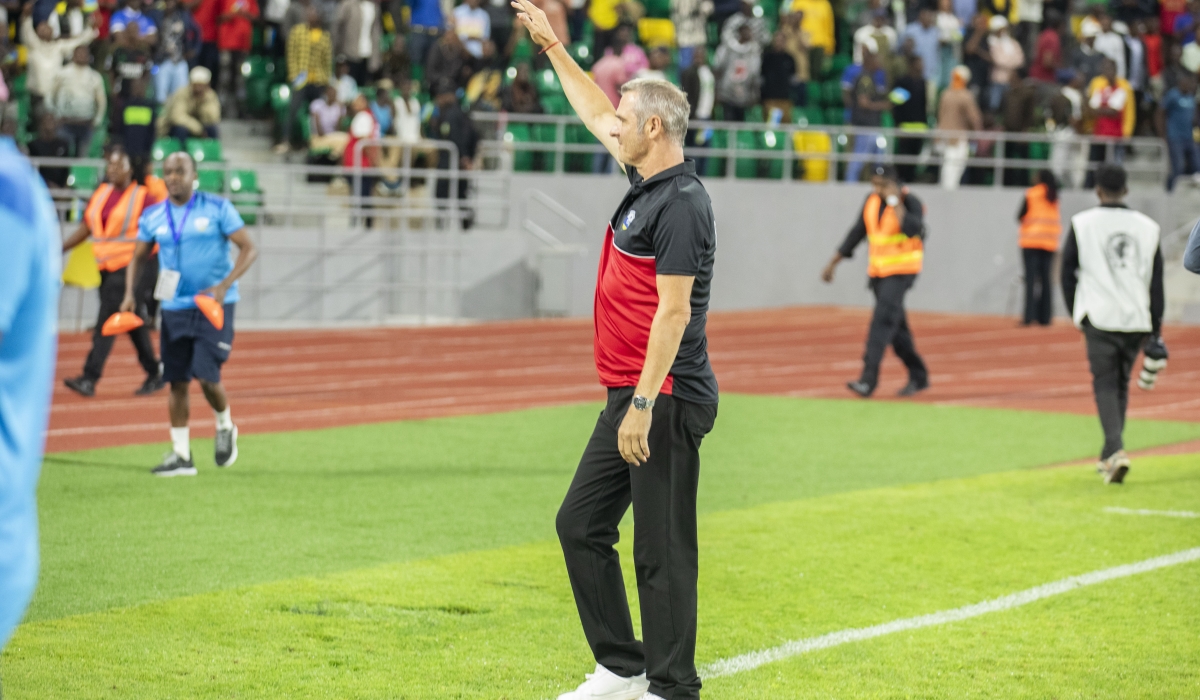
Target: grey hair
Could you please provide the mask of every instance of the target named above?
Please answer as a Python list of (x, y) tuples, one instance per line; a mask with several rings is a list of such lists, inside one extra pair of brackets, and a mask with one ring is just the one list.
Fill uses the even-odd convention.
[(658, 116), (668, 137), (683, 146), (687, 130), (690, 107), (686, 94), (682, 90), (666, 80), (654, 78), (638, 78), (625, 83), (620, 90), (621, 94), (638, 93), (635, 109), (638, 131), (642, 131), (647, 121), (653, 116)]

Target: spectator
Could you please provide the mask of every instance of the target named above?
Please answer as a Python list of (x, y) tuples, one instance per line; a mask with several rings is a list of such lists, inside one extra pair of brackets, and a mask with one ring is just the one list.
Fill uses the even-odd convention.
[(663, 46), (659, 46), (650, 50), (648, 57), (649, 63), (648, 67), (638, 72), (635, 78), (650, 78), (663, 80), (677, 84), (677, 77), (668, 74), (668, 70), (672, 68), (672, 56), (670, 50)]
[(854, 33), (853, 62), (857, 64), (863, 64), (863, 48), (869, 38), (874, 41), (872, 50), (881, 66), (887, 66), (890, 62), (890, 56), (898, 47), (898, 36), (895, 30), (887, 24), (888, 16), (887, 10), (881, 7), (872, 12), (869, 24), (862, 27)]
[(167, 98), (188, 83), (189, 64), (198, 58), (202, 43), (200, 29), (188, 11), (179, 5), (179, 0), (166, 0), (161, 20), (160, 40), (157, 49), (155, 81), (155, 97), (160, 105), (166, 102)]
[(332, 42), (334, 53), (339, 56), (345, 56), (349, 64), (350, 74), (359, 86), (370, 82), (370, 76), (378, 70), (382, 63), (380, 51), (382, 35), (382, 20), (378, 2), (374, 0), (340, 0), (332, 29)]
[(927, 86), (926, 94), (932, 98), (936, 98), (938, 83), (941, 73), (941, 34), (936, 25), (937, 14), (931, 7), (923, 7), (919, 12), (918, 21), (907, 25), (904, 36), (906, 40), (911, 40), (913, 45), (913, 54), (921, 59)]
[[(1039, 84), (1037, 80), (1027, 77), (1023, 69), (1018, 69), (1016, 83), (1006, 92), (1002, 101), (1001, 111), (1002, 123), (1005, 131), (1012, 133), (1025, 133), (1034, 129), (1036, 116), (1035, 111), (1038, 100)], [(1003, 171), (1003, 185), (1009, 186), (1029, 187), (1029, 171), (1025, 168), (1016, 168), (1008, 167)], [(1005, 159), (1027, 159), (1029, 155), (1029, 143), (1024, 141), (1005, 140)]]
[(990, 78), (988, 106), (990, 111), (997, 111), (1000, 107), (1001, 100), (1013, 81), (1014, 72), (1024, 64), (1024, 53), (1019, 44), (1010, 35), (1008, 22), (1004, 17), (996, 15), (989, 20), (989, 28), (992, 33), (988, 40), (988, 48), (992, 66)]
[(772, 42), (772, 34), (766, 23), (765, 19), (761, 16), (762, 12), (756, 2), (751, 0), (743, 0), (739, 12), (728, 19), (721, 30), (721, 41), (726, 41), (737, 36), (742, 26), (749, 26), (751, 30), (751, 35), (754, 41), (764, 48)]
[(408, 46), (411, 60), (415, 65), (424, 66), (431, 50), (443, 30), (444, 18), (439, 0), (410, 0), (409, 4), (411, 9), (410, 24), (410, 30), (408, 38)]
[(381, 70), (383, 77), (392, 80), (395, 85), (412, 77), (412, 63), (404, 34), (396, 34), (390, 47), (383, 57)]
[(426, 60), (425, 75), (426, 81), (431, 85), (438, 85), (447, 80), (457, 88), (465, 86), (466, 78), (470, 71), (468, 60), (469, 56), (461, 40), (455, 31), (446, 31), (438, 40), (430, 51)]
[(314, 100), (309, 104), (310, 126), (310, 137), (309, 148), (314, 151), (328, 151), (335, 161), (341, 160), (349, 139), (349, 134), (340, 130), (341, 121), (346, 115), (345, 105), (338, 101), (337, 87), (332, 84), (323, 85), (323, 96)]
[(530, 0), (534, 5), (546, 13), (548, 21), (558, 40), (565, 46), (569, 46), (571, 41), (566, 8), (563, 3), (558, 0)]
[(1035, 46), (1039, 33), (1039, 27), (1043, 25), (1044, 19), (1044, 0), (1017, 0), (1015, 38), (1022, 47), (1023, 51), (1030, 56), (1034, 55)]
[[(515, 14), (508, 0), (489, 0), (483, 9), (488, 13), (491, 33), (491, 40), (495, 46), (504, 47), (508, 46), (512, 33)], [(577, 40), (582, 30), (582, 25), (586, 18), (585, 1), (573, 0), (579, 6), (571, 9), (570, 18), (578, 18), (578, 32), (573, 24), (569, 30), (572, 40)]]
[[(971, 77), (969, 69), (965, 66), (959, 66), (953, 69), (950, 88), (941, 95), (938, 113), (938, 126), (940, 130), (955, 131), (979, 131), (983, 128), (982, 117), (975, 96), (967, 87)], [(948, 139), (942, 143), (944, 158), (940, 176), (942, 188), (950, 190), (957, 189), (961, 181), (969, 154), (969, 139), (962, 137)]]
[[(1089, 84), (1087, 104), (1094, 115), (1093, 135), (1099, 137), (1120, 138), (1128, 136), (1132, 133), (1132, 113), (1134, 97), (1127, 81), (1116, 76), (1116, 63), (1107, 57), (1101, 63), (1101, 73)], [(1102, 143), (1092, 143), (1089, 154), (1089, 162), (1102, 163), (1107, 161), (1108, 147), (1112, 145), (1113, 151), (1113, 163), (1122, 163), (1124, 153), (1121, 144), (1109, 144)], [(1094, 172), (1089, 171), (1085, 187), (1091, 188)]]
[(730, 18), (740, 12), (743, 0), (713, 0), (714, 4), (714, 9), (708, 20), (714, 25), (718, 38), (722, 35), (724, 25)]
[(600, 57), (592, 67), (593, 79), (609, 99), (615, 108), (619, 104), (620, 98), (620, 87), (632, 77), (627, 71), (625, 62), (619, 55), (608, 52)]
[[(157, 43), (158, 35), (158, 29), (155, 21), (142, 12), (143, 5), (142, 0), (125, 0), (125, 6), (112, 15), (109, 25), (110, 32), (116, 39), (118, 46), (123, 44), (129, 47), (136, 46), (143, 49), (149, 49)], [(138, 28), (136, 32), (126, 32), (130, 25), (134, 25)]]
[(1127, 77), (1126, 59), (1125, 55), (1126, 49), (1124, 38), (1113, 29), (1113, 19), (1106, 13), (1099, 16), (1100, 32), (1094, 39), (1093, 48), (1102, 55), (1114, 61), (1117, 72), (1117, 77), (1123, 79)]
[(616, 8), (622, 0), (589, 0), (588, 5), (588, 17), (593, 22), (594, 32), (593, 54), (598, 58), (603, 55), (610, 42), (615, 31), (620, 22), (620, 17)]
[(1148, 82), (1146, 48), (1142, 40), (1146, 30), (1144, 22), (1139, 20), (1134, 22), (1134, 35), (1122, 34), (1125, 43), (1127, 58), (1127, 71), (1126, 78), (1129, 82), (1135, 98), (1135, 121), (1132, 133), (1153, 132), (1155, 97), (1147, 93)]
[(200, 53), (196, 63), (208, 69), (211, 75), (216, 76), (220, 81), (220, 66), (218, 42), (218, 19), (219, 11), (222, 0), (198, 0), (190, 6), (194, 20), (200, 28), (201, 38), (201, 44)]
[(78, 45), (72, 55), (72, 62), (58, 72), (49, 99), (50, 109), (58, 119), (60, 135), (70, 143), (70, 152), (73, 157), (85, 157), (92, 139), (93, 132), (103, 121), (107, 107), (106, 91), (101, 75), (89, 66), (90, 54), (87, 47)]
[[(919, 55), (911, 57), (908, 64), (908, 73), (896, 79), (892, 95), (894, 120), (897, 127), (903, 132), (923, 132), (928, 130), (928, 109), (927, 90), (931, 87), (925, 78), (926, 74), (922, 59)], [(902, 137), (896, 139), (896, 155), (914, 157), (920, 154), (925, 142), (924, 138)], [(896, 166), (902, 182), (916, 182), (916, 163), (903, 163)]]
[(539, 100), (537, 89), (531, 79), (531, 72), (529, 64), (523, 62), (517, 66), (515, 77), (505, 90), (503, 97), (503, 109), (510, 112), (521, 114), (540, 114), (543, 110)]
[[(1200, 71), (1200, 42), (1193, 41), (1184, 45), (1181, 52), (1180, 63), (1189, 72), (1194, 74)], [(1200, 34), (1200, 25), (1196, 29), (1196, 34)]]
[(22, 22), (22, 37), (27, 49), (27, 88), (33, 98), (35, 113), (40, 113), (44, 100), (50, 97), (59, 73), (63, 70), (63, 62), (72, 57), (77, 47), (85, 47), (97, 36), (94, 26), (75, 38), (51, 39), (51, 24), (43, 22), (34, 29), (32, 17), (32, 5), (26, 5), (26, 16)]
[[(30, 157), (63, 158), (71, 157), (71, 147), (67, 140), (62, 137), (58, 129), (57, 121), (52, 113), (44, 113), (38, 121), (37, 137), (30, 141), (28, 145)], [(69, 173), (68, 167), (44, 165), (39, 168), (39, 172), (48, 188), (65, 188)]]
[(283, 27), (287, 17), (287, 12), (291, 4), (290, 0), (267, 0), (265, 5), (261, 8), (264, 27), (263, 38), (263, 46), (271, 56), (283, 56), (285, 51), (286, 34)]
[(222, 0), (218, 32), (218, 45), (221, 70), (219, 85), (219, 92), (225, 105), (232, 105), (232, 112), (235, 117), (242, 116), (242, 106), (245, 102), (245, 81), (241, 66), (252, 48), (252, 24), (259, 16), (259, 8), (257, 0)]
[[(478, 138), (470, 118), (462, 112), (451, 83), (443, 82), (435, 86), (435, 101), (436, 109), (429, 123), (430, 134), (436, 139), (449, 141), (455, 144), (459, 158), (458, 167), (460, 171), (472, 170), (477, 146)], [(436, 197), (439, 202), (439, 208), (445, 208), (451, 192), (451, 180), (439, 177), (436, 184)], [(437, 169), (442, 170), (451, 170), (451, 153), (447, 148), (438, 149)], [(457, 185), (457, 200), (462, 201), (467, 198), (470, 182), (466, 177), (459, 177)], [(464, 230), (472, 226), (473, 214), (460, 204), (459, 209)]]
[(1046, 12), (1045, 27), (1042, 32), (1038, 35), (1029, 69), (1029, 75), (1034, 78), (1049, 83), (1055, 82), (1057, 73), (1061, 66), (1062, 56), (1062, 45), (1060, 33), (1062, 24), (1062, 17), (1056, 12)]
[(218, 138), (218, 127), (221, 117), (221, 106), (215, 91), (211, 87), (211, 71), (199, 65), (190, 71), (188, 88), (179, 90), (168, 99), (158, 120), (158, 137), (168, 136), (183, 141), (190, 138)]
[(1058, 93), (1052, 96), (1048, 104), (1054, 124), (1054, 141), (1051, 152), (1051, 169), (1061, 183), (1070, 183), (1082, 186), (1087, 154), (1083, 150), (1077, 135), (1082, 132), (1083, 102), (1082, 89), (1085, 85), (1083, 75), (1071, 69), (1067, 69), (1059, 73), (1059, 82), (1063, 84)]
[(691, 65), (695, 52), (706, 50), (707, 38), (706, 27), (708, 18), (713, 12), (713, 0), (671, 0), (671, 18), (675, 27), (676, 41), (680, 67), (685, 69)]
[(490, 15), (481, 6), (481, 0), (466, 0), (463, 4), (458, 5), (454, 11), (454, 24), (455, 30), (470, 55), (476, 58), (483, 58), (483, 42), (491, 39)]
[[(367, 98), (361, 94), (355, 97), (350, 106), (352, 116), (347, 144), (343, 154), (343, 166), (349, 168), (373, 168), (379, 166), (381, 153), (379, 145), (368, 143), (359, 148), (359, 142), (366, 140), (378, 140), (382, 134), (369, 106)], [(359, 197), (368, 198), (373, 196), (379, 176), (373, 174), (365, 173), (358, 176), (359, 186), (356, 193)], [(372, 228), (373, 218), (367, 217), (365, 221), (366, 228)], [(369, 201), (363, 204), (364, 209), (374, 208)]]
[[(873, 52), (867, 50), (862, 53), (862, 70), (855, 83), (853, 92), (854, 100), (851, 110), (850, 124), (857, 127), (877, 128), (881, 126), (883, 112), (889, 110), (892, 104), (886, 99), (886, 85), (877, 81), (878, 59)], [(878, 155), (883, 151), (878, 142), (880, 134), (874, 131), (867, 131), (856, 135), (854, 139), (854, 154), (859, 155)], [(846, 182), (858, 182), (867, 159), (856, 159), (848, 164), (846, 171)]]
[(1192, 173), (1194, 178), (1200, 171), (1200, 148), (1194, 140), (1193, 134), (1196, 112), (1196, 77), (1190, 74), (1184, 74), (1179, 81), (1179, 85), (1166, 91), (1158, 110), (1159, 130), (1166, 138), (1170, 163), (1170, 170), (1166, 183), (1167, 192), (1173, 191), (1176, 178), (1186, 173)]
[[(706, 121), (712, 119), (716, 98), (716, 81), (713, 71), (707, 64), (707, 51), (699, 51), (694, 54), (692, 64), (681, 73), (682, 88), (687, 95), (690, 107), (689, 122)], [(690, 127), (685, 138), (685, 145), (693, 148), (706, 147), (712, 130)], [(705, 171), (706, 159), (696, 157), (696, 172), (702, 175)]]
[(1080, 41), (1072, 56), (1071, 67), (1084, 76), (1085, 81), (1091, 81), (1100, 71), (1100, 63), (1105, 57), (1094, 49), (1095, 40), (1100, 30), (1098, 26), (1081, 27)]
[(331, 41), (328, 33), (322, 29), (318, 10), (310, 6), (303, 25), (298, 25), (289, 35), (287, 42), (287, 76), (291, 90), (288, 116), (284, 124), (280, 141), (274, 146), (277, 153), (286, 153), (292, 142), (292, 132), (299, 111), (311, 105), (326, 92), (330, 81), (329, 73), (332, 55)]
[(633, 28), (629, 25), (621, 25), (617, 29), (611, 40), (610, 46), (605, 50), (605, 55), (612, 54), (621, 58), (624, 63), (626, 75), (632, 77), (636, 76), (642, 71), (649, 67), (649, 60), (644, 50), (634, 42)]
[(349, 105), (359, 93), (357, 82), (350, 73), (350, 67), (348, 61), (343, 57), (339, 57), (335, 68), (336, 74), (336, 79), (335, 83), (338, 91), (338, 99), (342, 104)]
[(825, 56), (833, 56), (835, 52), (835, 22), (833, 9), (829, 0), (792, 0), (787, 6), (789, 13), (801, 13), (802, 18), (801, 27), (807, 34), (808, 43), (811, 48), (810, 65), (819, 71), (823, 69)]
[(129, 96), (124, 99), (114, 117), (114, 130), (124, 150), (132, 160), (144, 159), (148, 157), (152, 149), (156, 134), (155, 125), (155, 116), (156, 103), (147, 97), (148, 76), (130, 82)]
[(420, 104), (416, 97), (418, 84), (410, 79), (400, 82), (400, 95), (394, 99), (395, 127), (396, 134), (403, 144), (417, 144), (421, 139), (420, 133), (422, 109)]
[(939, 38), (939, 58), (940, 72), (938, 78), (938, 89), (944, 89), (949, 85), (951, 70), (957, 65), (963, 39), (963, 25), (960, 19), (953, 11), (952, 0), (938, 0), (939, 10), (936, 17), (936, 22)]
[(975, 25), (978, 7), (978, 0), (953, 0), (953, 12), (959, 20), (962, 27), (971, 27)]
[(784, 37), (784, 48), (791, 56), (795, 65), (795, 70), (791, 80), (791, 100), (794, 105), (803, 106), (807, 105), (807, 84), (811, 78), (810, 61), (810, 38), (803, 28), (803, 12), (794, 12), (781, 18), (779, 31)]
[(310, 10), (317, 10), (321, 26), (324, 26), (323, 20), (320, 16), (320, 10), (313, 4), (312, 0), (291, 0), (281, 23), (281, 31), (285, 45), (290, 38), (292, 29), (299, 25), (307, 25)]
[(50, 19), (54, 38), (73, 38), (81, 35), (87, 29), (88, 23), (84, 9), (84, 0), (67, 0), (62, 6), (61, 12), (56, 8)]
[(394, 123), (394, 111), (392, 91), (395, 85), (388, 79), (382, 79), (376, 83), (376, 93), (375, 100), (370, 102), (369, 106), (379, 128), (381, 134), (388, 134), (392, 132)]
[(991, 57), (988, 45), (990, 34), (988, 27), (989, 20), (984, 14), (976, 14), (964, 39), (962, 64), (968, 69), (971, 82), (970, 86), (976, 95), (981, 101), (985, 101), (989, 86), (989, 78), (991, 66)]
[(1139, 30), (1138, 35), (1143, 45), (1146, 58), (1147, 83), (1152, 94), (1156, 99), (1165, 93), (1163, 82), (1163, 72), (1165, 63), (1164, 52), (1164, 45), (1159, 30), (1159, 24), (1156, 17), (1138, 24)]
[(768, 121), (775, 121), (773, 114), (778, 109), (781, 123), (792, 124), (792, 84), (796, 71), (795, 60), (787, 50), (785, 36), (781, 30), (775, 34), (768, 50), (763, 53), (761, 61), (761, 92), (764, 116)]
[(483, 57), (479, 62), (479, 68), (471, 77), (466, 87), (466, 99), (472, 110), (494, 112), (499, 111), (503, 108), (501, 91), (505, 69), (503, 62), (497, 55), (495, 45), (491, 40), (483, 43)]
[(726, 35), (716, 52), (713, 69), (717, 79), (716, 93), (723, 110), (723, 118), (727, 121), (744, 121), (746, 110), (759, 102), (762, 58), (762, 48), (754, 36), (752, 27), (745, 23), (740, 26), (737, 34), (732, 36)]

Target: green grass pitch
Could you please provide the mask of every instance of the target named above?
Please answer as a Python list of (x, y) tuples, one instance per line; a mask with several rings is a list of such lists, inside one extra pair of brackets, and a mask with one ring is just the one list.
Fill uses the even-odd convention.
[[(226, 471), (211, 467), (211, 443), (193, 441), (202, 474), (194, 479), (156, 480), (147, 475), (166, 443), (48, 456), (40, 490), (43, 554), (42, 580), (30, 613), (0, 660), (5, 696), (16, 698), (551, 698), (575, 685), (593, 664), (581, 634), (553, 530), (553, 518), (599, 407), (589, 404), (491, 415), (242, 437), (239, 464)], [(699, 665), (798, 639), (959, 607), (1070, 576), (1200, 546), (1200, 520), (1114, 514), (1104, 508), (1200, 511), (1200, 457), (1140, 458), (1124, 487), (1104, 487), (1090, 467), (1035, 468), (1094, 456), (1101, 438), (1095, 417), (879, 402), (806, 400), (728, 395), (702, 452)], [(1110, 698), (1200, 697), (1200, 563), (1194, 562), (1078, 590), (1009, 611), (818, 651), (706, 682), (706, 698)], [(1126, 438), (1132, 449), (1200, 438), (1198, 424), (1131, 421)], [(619, 545), (635, 601), (628, 535)]]

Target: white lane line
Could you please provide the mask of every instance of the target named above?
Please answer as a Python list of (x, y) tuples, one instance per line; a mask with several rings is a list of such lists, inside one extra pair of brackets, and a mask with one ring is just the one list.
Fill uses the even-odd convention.
[(1022, 606), (1080, 588), (1163, 568), (1200, 560), (1200, 546), (1135, 563), (1118, 566), (1067, 578), (994, 599), (958, 608), (910, 618), (901, 619), (870, 627), (843, 630), (812, 638), (791, 641), (778, 646), (714, 662), (700, 670), (700, 676), (706, 680), (751, 670), (767, 664), (810, 652), (899, 632), (955, 622)]
[(1189, 511), (1166, 511), (1143, 509), (1134, 509), (1119, 507), (1107, 507), (1102, 510), (1110, 513), (1126, 515), (1151, 516), (1171, 517), (1180, 518), (1200, 518), (1200, 513)]

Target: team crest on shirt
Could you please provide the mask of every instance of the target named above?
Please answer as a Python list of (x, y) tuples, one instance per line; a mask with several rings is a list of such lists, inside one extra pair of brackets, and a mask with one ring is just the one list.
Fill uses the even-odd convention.
[(636, 210), (630, 210), (627, 214), (621, 226), (622, 230), (627, 230), (634, 220), (636, 216)]
[(200, 217), (195, 220), (194, 224), (196, 231), (201, 232), (205, 231), (210, 223), (210, 219), (206, 217)]
[(168, 233), (168, 228), (166, 225), (162, 225), (154, 232), (158, 235), (160, 235)]

